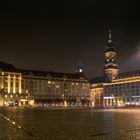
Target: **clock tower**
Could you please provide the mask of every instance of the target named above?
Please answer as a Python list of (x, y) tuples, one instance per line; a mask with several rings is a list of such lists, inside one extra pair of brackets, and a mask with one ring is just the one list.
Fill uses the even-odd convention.
[(105, 62), (104, 69), (104, 73), (108, 80), (111, 81), (116, 78), (119, 73), (119, 70), (116, 59), (116, 52), (114, 48), (114, 46), (112, 42), (111, 30), (109, 30), (109, 37), (108, 42), (106, 47), (105, 56)]

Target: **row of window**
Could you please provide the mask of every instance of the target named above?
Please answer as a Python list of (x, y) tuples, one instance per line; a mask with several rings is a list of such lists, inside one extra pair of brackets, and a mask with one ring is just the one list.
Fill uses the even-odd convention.
[(131, 83), (127, 83), (117, 84), (105, 86), (105, 88), (109, 88), (118, 87), (137, 87), (138, 86), (139, 87), (140, 86), (140, 82), (129, 82)]

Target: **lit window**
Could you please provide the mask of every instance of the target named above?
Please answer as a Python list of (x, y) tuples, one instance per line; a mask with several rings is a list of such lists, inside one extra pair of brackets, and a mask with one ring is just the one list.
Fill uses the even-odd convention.
[(12, 98), (13, 98), (13, 95), (9, 96)]
[(66, 92), (69, 90), (65, 89), (65, 93)]
[(5, 95), (5, 98), (7, 98), (7, 95)]
[(59, 88), (59, 85), (56, 85), (56, 88)]
[(48, 81), (48, 84), (51, 84), (51, 81)]

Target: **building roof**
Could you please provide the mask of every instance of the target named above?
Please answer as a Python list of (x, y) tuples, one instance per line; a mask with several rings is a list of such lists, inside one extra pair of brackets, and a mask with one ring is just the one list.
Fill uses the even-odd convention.
[(0, 61), (0, 69), (4, 71), (8, 70), (9, 71), (15, 71), (15, 67), (11, 64), (10, 64)]
[(11, 64), (6, 63), (4, 62), (0, 62), (0, 68), (2, 71), (11, 72), (18, 72), (23, 74), (24, 75), (32, 76), (47, 77), (58, 78), (73, 79), (79, 79), (83, 78), (84, 80), (88, 80), (85, 76), (85, 75), (78, 73), (63, 73), (57, 72), (47, 71), (31, 70), (20, 69), (16, 68)]
[(32, 76), (30, 75), (41, 77), (47, 77), (58, 78), (73, 79), (77, 79), (84, 78), (86, 81), (87, 79), (85, 76), (78, 73), (62, 73), (58, 72), (46, 71), (30, 70), (17, 69), (16, 71), (22, 73), (23, 75), (27, 75)]
[(89, 80), (91, 84), (103, 83), (107, 83), (108, 81), (106, 77), (104, 76), (99, 76), (101, 77), (96, 77)]
[(134, 71), (124, 72), (119, 74), (116, 79), (127, 78), (131, 77), (140, 76), (140, 70), (136, 70)]
[[(140, 76), (140, 70), (135, 70), (137, 71), (133, 71), (120, 73), (119, 74), (116, 79), (127, 78), (138, 76)], [(109, 83), (109, 82), (105, 76), (99, 76), (101, 77), (96, 77), (89, 80), (91, 84), (105, 83)]]

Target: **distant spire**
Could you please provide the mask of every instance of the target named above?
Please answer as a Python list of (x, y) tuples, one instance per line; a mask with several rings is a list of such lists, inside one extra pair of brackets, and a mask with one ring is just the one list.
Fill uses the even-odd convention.
[(112, 41), (111, 28), (109, 31), (109, 38), (108, 43), (111, 43)]

